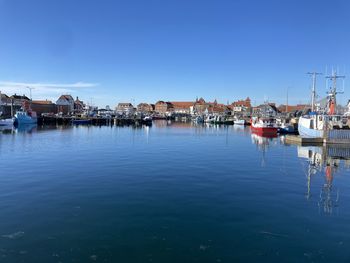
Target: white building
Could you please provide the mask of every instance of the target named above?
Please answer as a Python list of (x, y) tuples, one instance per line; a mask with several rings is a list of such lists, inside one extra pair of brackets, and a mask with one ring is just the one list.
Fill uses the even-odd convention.
[(56, 104), (60, 110), (60, 107), (67, 107), (69, 112), (74, 112), (74, 100), (72, 96), (70, 95), (61, 95), (57, 101), (56, 100)]
[(116, 113), (119, 115), (123, 115), (130, 116), (134, 114), (135, 113), (135, 109), (133, 105), (130, 103), (118, 103), (117, 107), (116, 108)]

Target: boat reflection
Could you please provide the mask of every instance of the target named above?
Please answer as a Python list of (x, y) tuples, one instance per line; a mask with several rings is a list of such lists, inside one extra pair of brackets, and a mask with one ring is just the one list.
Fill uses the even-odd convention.
[(252, 132), (251, 135), (252, 143), (256, 145), (258, 149), (262, 152), (262, 156), (261, 165), (263, 167), (265, 167), (266, 163), (266, 153), (269, 148), (274, 145), (278, 144), (278, 141), (277, 136), (271, 136), (273, 135), (265, 136), (259, 135), (256, 133)]
[(37, 130), (37, 124), (21, 124), (23, 125), (19, 125), (15, 128), (15, 132), (20, 133), (32, 133), (32, 132)]
[(319, 175), (324, 177), (318, 197), (318, 204), (320, 211), (326, 214), (333, 214), (333, 209), (338, 207), (339, 197), (339, 190), (333, 187), (334, 176), (343, 164), (346, 167), (350, 167), (350, 147), (332, 146), (312, 146), (308, 147), (302, 146), (298, 146), (298, 157), (301, 158), (306, 159), (308, 163), (306, 174), (307, 180), (307, 190), (306, 197), (309, 201), (312, 197), (312, 177)]

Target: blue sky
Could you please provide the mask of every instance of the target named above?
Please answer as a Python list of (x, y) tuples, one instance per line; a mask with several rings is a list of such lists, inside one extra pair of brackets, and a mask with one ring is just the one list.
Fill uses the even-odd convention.
[[(310, 80), (305, 73), (314, 70), (323, 72), (337, 66), (342, 74), (348, 75), (350, 58), (350, 1), (296, 0), (275, 1), (195, 0), (127, 0), (123, 1), (55, 0), (0, 0), (0, 90), (4, 92), (28, 93), (26, 85), (34, 86), (33, 99), (56, 99), (62, 93), (69, 93), (100, 106), (113, 105), (121, 101), (142, 102), (155, 102), (159, 99), (189, 101), (199, 97), (226, 102), (250, 96), (255, 103), (261, 103), (265, 98), (281, 103), (285, 102), (287, 87), (291, 104), (308, 102), (310, 95)], [(326, 87), (323, 77), (319, 79), (318, 92), (325, 95)], [(345, 93), (340, 100), (344, 102), (349, 98), (345, 81)]]

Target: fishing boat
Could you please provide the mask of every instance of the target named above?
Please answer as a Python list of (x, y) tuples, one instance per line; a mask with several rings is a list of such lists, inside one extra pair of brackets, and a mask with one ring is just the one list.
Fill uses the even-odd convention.
[(0, 126), (5, 127), (9, 126), (9, 127), (14, 125), (14, 119), (10, 118), (6, 119), (0, 119)]
[(216, 118), (214, 117), (216, 116), (211, 115), (207, 115), (207, 116), (204, 121), (206, 123), (214, 123)]
[(300, 117), (298, 125), (298, 129), (299, 133), (302, 138), (314, 138), (323, 139), (323, 143), (350, 143), (350, 118), (349, 116), (337, 114), (336, 109), (336, 97), (337, 93), (336, 83), (338, 78), (344, 78), (344, 76), (340, 76), (333, 72), (331, 76), (327, 76), (327, 78), (331, 79), (333, 84), (327, 96), (327, 105), (325, 109), (321, 109), (315, 110), (314, 100), (316, 92), (315, 84), (316, 82), (316, 73), (313, 73), (312, 109), (312, 111), (307, 115)]
[(22, 102), (22, 107), (21, 111), (17, 111), (14, 117), (16, 126), (17, 125), (22, 125), (33, 124), (37, 124), (37, 116), (36, 112), (32, 110), (31, 106), (32, 100), (31, 91), (33, 88), (28, 87), (28, 88), (30, 91), (30, 101), (25, 100), (25, 101)]
[(152, 116), (146, 116), (142, 118), (141, 123), (145, 125), (150, 126), (152, 125), (153, 120)]
[(277, 132), (280, 134), (296, 134), (297, 132), (297, 128), (295, 128), (295, 125), (291, 123), (288, 119), (277, 118), (276, 121), (277, 126), (278, 128)]
[(152, 117), (150, 116), (145, 116), (143, 119), (144, 122), (152, 122)]
[(23, 109), (22, 111), (17, 111), (15, 115), (15, 124), (19, 125), (32, 124), (37, 124), (37, 117), (36, 112), (29, 110), (27, 110), (27, 111)]
[(274, 119), (273, 118), (263, 117), (253, 117), (251, 121), (251, 130), (255, 133), (262, 136), (273, 136), (277, 135), (277, 130), (278, 128)]
[(247, 122), (243, 119), (235, 118), (234, 121), (234, 125), (245, 125), (246, 123)]

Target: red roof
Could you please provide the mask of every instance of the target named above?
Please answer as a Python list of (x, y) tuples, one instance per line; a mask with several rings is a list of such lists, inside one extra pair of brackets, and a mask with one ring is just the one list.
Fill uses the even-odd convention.
[(174, 107), (176, 109), (180, 109), (189, 108), (194, 105), (194, 102), (170, 102)]
[(49, 104), (53, 104), (52, 101), (46, 100), (33, 100), (32, 103), (35, 104), (44, 104), (48, 105)]
[(251, 106), (251, 101), (249, 97), (247, 97), (246, 100), (239, 100), (232, 103), (232, 106), (235, 107), (245, 107), (250, 108)]

